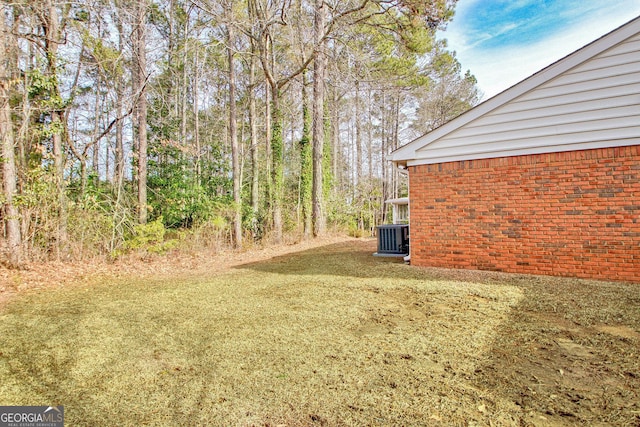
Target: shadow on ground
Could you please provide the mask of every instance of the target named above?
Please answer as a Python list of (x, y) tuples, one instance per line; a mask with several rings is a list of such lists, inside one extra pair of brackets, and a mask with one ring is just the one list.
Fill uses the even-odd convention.
[(246, 269), (268, 273), (295, 275), (330, 275), (362, 278), (421, 277), (425, 274), (417, 274), (405, 265), (402, 258), (385, 258), (372, 256), (376, 249), (376, 241), (372, 239), (362, 239), (338, 243), (303, 251), (275, 257), (262, 261), (249, 263), (234, 267), (238, 269)]

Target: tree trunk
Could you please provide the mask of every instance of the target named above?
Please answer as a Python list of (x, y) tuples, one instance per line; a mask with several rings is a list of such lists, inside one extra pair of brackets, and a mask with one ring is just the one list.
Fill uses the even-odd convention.
[[(122, 189), (124, 178), (124, 125), (123, 120), (119, 120), (116, 124), (115, 133), (114, 168), (114, 183), (119, 203), (119, 197)], [(123, 81), (125, 76), (116, 76), (116, 98), (115, 103), (116, 113), (116, 117), (122, 117), (123, 112), (124, 92), (125, 90)], [(124, 47), (124, 36), (122, 23), (117, 11), (115, 22), (118, 32), (118, 49), (121, 54)]]
[(284, 143), (282, 129), (282, 113), (280, 109), (280, 88), (272, 72), (274, 66), (273, 59), (270, 54), (271, 44), (269, 33), (261, 35), (260, 52), (260, 58), (268, 87), (267, 96), (271, 98), (266, 102), (266, 118), (267, 144), (266, 149), (267, 165), (271, 164), (271, 170), (266, 170), (269, 177), (267, 189), (269, 206), (272, 219), (272, 236), (275, 243), (281, 243), (283, 234), (282, 211), (283, 189), (283, 165)]
[(271, 86), (265, 84), (265, 110), (264, 114), (265, 122), (264, 126), (265, 130), (265, 177), (265, 192), (268, 206), (271, 206), (272, 189), (271, 180), (271, 164), (272, 154), (271, 150), (272, 132), (272, 103)]
[[(102, 97), (96, 96), (94, 107), (94, 126), (92, 138), (95, 142), (92, 148), (92, 164), (94, 176), (94, 184), (97, 188), (100, 179), (99, 158), (100, 144), (98, 136), (100, 133), (101, 114), (104, 109), (100, 101), (104, 102)], [(81, 194), (84, 195), (87, 187), (86, 166), (86, 160), (82, 159), (85, 161), (85, 175), (82, 183)]]
[[(114, 184), (118, 193), (121, 190), (124, 179), (124, 130), (123, 121), (119, 120), (116, 124), (115, 137), (114, 168)], [(116, 111), (117, 117), (121, 117), (123, 110), (122, 106), (123, 102), (124, 92), (123, 85), (120, 79), (116, 84)]]
[(325, 53), (325, 44), (323, 40), (325, 30), (326, 10), (325, 4), (323, 0), (315, 0), (314, 33), (314, 79), (313, 102), (313, 170), (312, 209), (313, 227), (314, 236), (318, 236), (324, 233), (326, 228), (326, 220), (324, 211), (323, 190), (323, 162), (324, 152), (323, 148), (324, 140), (324, 81), (326, 64)]
[[(54, 178), (58, 202), (58, 217), (56, 255), (59, 259), (65, 250), (68, 238), (67, 233), (68, 210), (64, 177), (64, 168), (65, 160), (63, 144), (63, 135), (65, 135), (66, 124), (61, 105), (54, 105), (51, 112), (52, 146), (54, 165)], [(53, 83), (51, 91), (52, 98), (58, 99), (57, 104), (61, 104), (61, 99), (57, 76), (58, 46), (62, 37), (57, 9), (50, 0), (46, 1), (46, 11), (43, 16), (42, 24), (45, 38), (45, 48), (47, 60), (47, 71)]]
[(255, 82), (256, 63), (255, 58), (255, 48), (252, 41), (252, 53), (250, 61), (250, 83), (249, 106), (250, 137), (251, 143), (251, 172), (252, 176), (251, 181), (251, 203), (254, 219), (256, 218), (259, 207), (259, 175), (258, 152), (258, 137), (257, 118), (256, 107), (255, 90), (253, 86)]
[[(399, 134), (400, 108), (400, 92), (397, 90), (396, 95), (394, 109), (393, 111), (394, 115), (393, 119), (394, 123), (392, 144), (390, 148), (390, 152), (398, 148)], [(398, 169), (392, 166), (390, 161), (388, 167), (389, 167), (392, 180), (392, 189), (391, 198), (395, 198), (399, 197), (398, 190)]]
[(14, 55), (11, 54), (13, 44), (10, 39), (11, 36), (5, 25), (4, 10), (0, 16), (0, 52), (2, 53), (0, 61), (0, 142), (2, 146), (2, 172), (4, 203), (2, 215), (4, 222), (5, 234), (8, 251), (8, 263), (13, 266), (19, 266), (22, 261), (20, 218), (18, 210), (14, 203), (14, 196), (17, 191), (17, 173), (13, 124), (11, 119), (10, 96), (10, 85), (12, 74), (11, 69), (13, 68), (10, 62)]
[(336, 195), (342, 186), (342, 177), (340, 176), (339, 163), (339, 154), (341, 151), (339, 133), (340, 122), (339, 117), (340, 108), (337, 93), (335, 86), (331, 92), (332, 95), (331, 100), (331, 154), (331, 171), (335, 185), (332, 186), (333, 190), (333, 195)]
[(195, 148), (196, 152), (195, 157), (195, 173), (196, 181), (200, 186), (202, 183), (202, 151), (200, 133), (199, 108), (200, 108), (199, 101), (200, 75), (199, 51), (196, 47), (194, 54), (194, 74), (192, 83), (193, 85), (193, 106), (194, 124), (193, 135)]
[(371, 89), (369, 88), (367, 92), (367, 100), (368, 98), (367, 107), (367, 128), (368, 150), (368, 177), (370, 182), (373, 182), (373, 141), (371, 119), (372, 118), (371, 109), (372, 104)]
[(387, 142), (387, 116), (386, 95), (383, 89), (381, 92), (381, 119), (380, 117), (381, 125), (381, 165), (382, 187), (381, 219), (381, 223), (386, 223), (386, 213), (387, 211), (384, 202), (387, 198), (387, 191), (388, 187), (387, 178), (387, 169), (385, 164), (386, 160)]
[(272, 160), (271, 181), (271, 204), (273, 224), (273, 235), (274, 243), (281, 243), (283, 235), (282, 207), (284, 184), (283, 162), (284, 160), (284, 143), (282, 127), (282, 113), (279, 105), (280, 97), (278, 86), (272, 86), (271, 101), (271, 156)]
[(307, 83), (306, 72), (302, 73), (302, 115), (303, 125), (302, 136), (299, 143), (301, 161), (300, 162), (300, 199), (302, 211), (303, 223), (303, 232), (306, 239), (312, 235), (312, 185), (313, 179), (312, 156), (312, 151), (309, 124), (310, 119), (309, 115), (308, 100), (306, 88)]
[(232, 160), (233, 189), (234, 207), (234, 246), (241, 249), (242, 243), (242, 213), (240, 163), (240, 157), (237, 130), (236, 96), (235, 65), (233, 49), (234, 41), (234, 30), (232, 25), (227, 24), (227, 48), (229, 72), (229, 133), (231, 142)]
[(145, 224), (148, 218), (147, 199), (147, 153), (148, 149), (147, 132), (147, 111), (146, 88), (146, 11), (147, 9), (145, 0), (138, 0), (135, 6), (135, 20), (133, 36), (133, 43), (134, 59), (133, 63), (134, 85), (135, 83), (134, 91), (137, 95), (136, 108), (136, 122), (135, 126), (136, 130), (137, 161), (138, 205), (138, 223)]
[(362, 121), (362, 113), (360, 108), (361, 104), (360, 97), (360, 84), (358, 80), (356, 80), (355, 85), (355, 116), (356, 138), (356, 157), (355, 161), (356, 175), (356, 183), (361, 185), (362, 179), (362, 162), (363, 158), (362, 153), (362, 129), (361, 125)]

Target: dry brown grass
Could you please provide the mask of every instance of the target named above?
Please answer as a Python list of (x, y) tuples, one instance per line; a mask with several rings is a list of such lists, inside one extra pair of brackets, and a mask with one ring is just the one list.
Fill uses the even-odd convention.
[(31, 404), (63, 404), (68, 425), (360, 426), (477, 425), (638, 425), (640, 421), (640, 369), (638, 358), (640, 339), (640, 286), (525, 276), (412, 268), (393, 260), (374, 258), (371, 240), (351, 240), (291, 254), (267, 253), (257, 259), (249, 257), (231, 269), (212, 265), (137, 275), (133, 272), (106, 281), (90, 278), (69, 286), (16, 295), (0, 312), (0, 403), (4, 405)]

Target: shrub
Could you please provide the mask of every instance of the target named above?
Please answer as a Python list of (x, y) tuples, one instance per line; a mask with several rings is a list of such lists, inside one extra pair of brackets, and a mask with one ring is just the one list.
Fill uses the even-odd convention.
[(177, 246), (179, 240), (173, 239), (165, 241), (165, 235), (166, 231), (162, 217), (158, 217), (157, 219), (146, 224), (139, 224), (134, 226), (132, 235), (125, 241), (125, 250), (134, 250), (157, 254), (162, 253)]

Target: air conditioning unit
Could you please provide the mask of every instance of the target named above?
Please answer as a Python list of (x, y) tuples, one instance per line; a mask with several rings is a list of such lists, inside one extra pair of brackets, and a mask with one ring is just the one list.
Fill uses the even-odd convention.
[(409, 226), (405, 224), (389, 224), (387, 225), (381, 225), (377, 227), (378, 245), (377, 255), (383, 256), (388, 255), (403, 256), (409, 254)]

